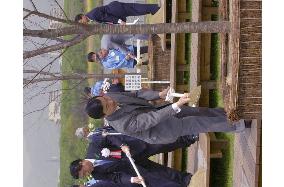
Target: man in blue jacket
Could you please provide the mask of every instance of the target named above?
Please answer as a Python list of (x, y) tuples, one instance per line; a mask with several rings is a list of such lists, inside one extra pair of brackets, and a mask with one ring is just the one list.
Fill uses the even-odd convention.
[(128, 3), (124, 3), (116, 1), (114, 1), (109, 4), (104, 6), (98, 7), (95, 8), (86, 14), (79, 14), (75, 17), (75, 21), (78, 22), (86, 24), (91, 21), (94, 21), (102, 23), (121, 24), (125, 24), (126, 22), (126, 18), (129, 16), (139, 16), (143, 15), (150, 14), (154, 15), (160, 8), (157, 4), (148, 4)]
[[(118, 49), (100, 49), (98, 53), (90, 52), (88, 55), (88, 61), (93, 62), (100, 62), (103, 67), (107, 69), (111, 69), (128, 68), (133, 68), (136, 66), (137, 62), (135, 58), (135, 52), (133, 46), (129, 46), (129, 52), (128, 54), (124, 53)], [(146, 62), (142, 62), (142, 65), (147, 65), (148, 63), (148, 61), (144, 61)], [(141, 54), (143, 54), (142, 51)]]

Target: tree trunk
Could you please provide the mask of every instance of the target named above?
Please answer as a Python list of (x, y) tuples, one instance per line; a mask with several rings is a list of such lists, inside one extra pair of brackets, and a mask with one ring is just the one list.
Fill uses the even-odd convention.
[(225, 33), (230, 32), (231, 24), (227, 21), (205, 21), (203, 22), (195, 22), (173, 23), (151, 24), (129, 25), (128, 26), (122, 25), (101, 24), (87, 25), (81, 25), (83, 24), (58, 29), (34, 30), (24, 29), (24, 36), (36, 37), (45, 38), (54, 38), (62, 36), (72, 35), (76, 34), (80, 36), (73, 39), (73, 40), (50, 46), (38, 49), (31, 51), (24, 51), (23, 58), (25, 59), (36, 56), (46, 53), (59, 50), (68, 47), (72, 46), (79, 43), (83, 40), (89, 36), (97, 34), (146, 34), (172, 33)]
[(24, 29), (24, 36), (40, 37), (45, 38), (53, 38), (61, 36), (77, 34), (85, 34), (89, 35), (102, 34), (149, 34), (172, 33), (226, 33), (230, 32), (230, 28), (231, 26), (230, 22), (226, 21), (205, 21), (201, 22), (194, 22), (172, 23), (149, 24), (127, 25), (119, 25), (103, 24), (83, 25), (79, 25), (57, 29), (38, 30), (34, 30)]

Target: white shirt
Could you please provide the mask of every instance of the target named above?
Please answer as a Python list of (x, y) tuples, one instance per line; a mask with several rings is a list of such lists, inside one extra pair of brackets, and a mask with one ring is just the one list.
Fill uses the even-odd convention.
[(175, 103), (174, 103), (171, 105), (173, 109), (176, 113), (179, 113), (181, 111), (180, 107), (177, 107), (179, 106)]

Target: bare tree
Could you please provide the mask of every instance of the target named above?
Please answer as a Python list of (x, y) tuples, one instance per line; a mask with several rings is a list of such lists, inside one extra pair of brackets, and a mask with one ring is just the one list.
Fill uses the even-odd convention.
[(225, 33), (229, 32), (231, 27), (230, 22), (224, 21), (185, 22), (183, 23), (169, 23), (153, 24), (131, 25), (123, 25), (101, 24), (92, 24), (88, 25), (77, 23), (73, 21), (58, 18), (35, 11), (24, 9), (29, 14), (24, 17), (24, 19), (33, 14), (43, 18), (57, 21), (68, 25), (64, 27), (56, 29), (32, 29), (24, 28), (23, 32), (24, 36), (29, 37), (35, 37), (53, 39), (64, 36), (68, 36), (73, 35), (72, 39), (68, 41), (62, 41), (54, 45), (30, 51), (25, 51), (23, 55), (23, 59), (29, 58), (46, 53), (66, 48), (77, 44), (89, 37), (89, 36), (97, 34), (141, 34), (139, 33), (148, 34), (171, 33)]

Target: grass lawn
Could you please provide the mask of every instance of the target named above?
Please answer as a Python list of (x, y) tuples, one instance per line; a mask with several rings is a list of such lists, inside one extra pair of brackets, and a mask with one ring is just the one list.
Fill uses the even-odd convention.
[[(76, 128), (84, 126), (89, 123), (89, 117), (85, 114), (82, 93), (83, 88), (89, 85), (87, 81), (83, 81), (79, 84), (80, 81), (69, 80), (67, 81), (62, 81), (61, 113), (61, 125), (60, 148), (60, 179), (59, 186), (64, 187), (69, 186), (77, 182), (71, 177), (69, 170), (69, 163), (78, 158), (84, 158), (86, 152), (87, 142), (80, 140), (75, 137), (74, 133)], [(88, 39), (75, 46), (70, 47), (63, 57), (62, 62), (62, 74), (79, 73), (84, 73), (88, 72), (88, 65), (86, 62), (87, 47), (89, 43)], [(64, 1), (64, 9), (69, 18), (73, 19), (76, 14), (81, 12), (85, 12), (85, 5), (81, 1), (73, 0)], [(93, 48), (98, 42), (97, 40), (93, 41)]]
[[(82, 82), (76, 89), (72, 89), (78, 81), (69, 80), (67, 81), (62, 81), (62, 85), (61, 110), (61, 125), (60, 148), (60, 180), (59, 185), (63, 187), (69, 185), (74, 184), (75, 180), (71, 176), (69, 172), (69, 166), (70, 162), (77, 158), (84, 157), (86, 147), (86, 143), (77, 139), (74, 135), (74, 130), (79, 127), (85, 125), (88, 121), (88, 117), (84, 113), (80, 104), (80, 99), (83, 87), (86, 86), (86, 81)], [(78, 72), (85, 72), (87, 67), (86, 68), (86, 63), (82, 63), (82, 61), (85, 57), (85, 50), (86, 42), (84, 41), (77, 45), (69, 48), (63, 57), (62, 62), (62, 73), (66, 74)], [(67, 14), (71, 18), (73, 18), (77, 12), (83, 12), (83, 4), (78, 1), (64, 1), (64, 8)]]
[[(86, 54), (90, 52), (98, 50), (100, 47), (100, 40), (102, 36), (103, 35), (93, 35), (88, 38), (86, 48)], [(91, 0), (87, 0), (85, 4), (85, 12), (87, 12), (91, 10), (95, 7), (100, 6), (104, 3), (103, 2), (102, 0), (95, 0), (97, 1)], [(99, 67), (96, 63), (86, 63), (88, 64), (87, 71), (89, 73), (99, 73), (99, 71), (101, 71)], [(93, 85), (95, 82), (93, 79), (89, 79), (88, 81), (89, 85)], [(86, 61), (86, 58), (83, 60)]]

